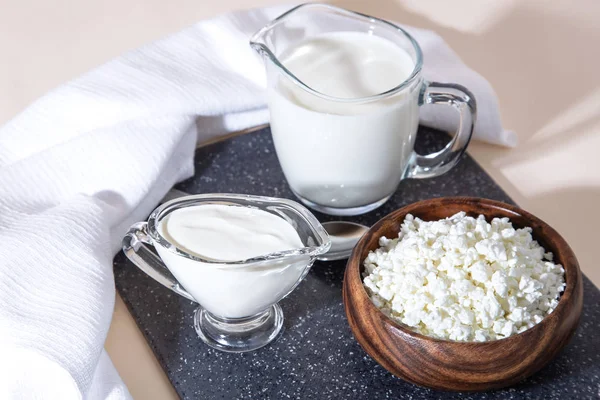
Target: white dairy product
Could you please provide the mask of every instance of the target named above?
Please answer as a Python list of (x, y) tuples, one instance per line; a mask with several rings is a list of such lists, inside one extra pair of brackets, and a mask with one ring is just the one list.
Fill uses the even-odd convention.
[[(271, 128), (278, 157), (285, 175), (292, 189), (300, 196), (320, 205), (337, 208), (359, 207), (382, 200), (394, 192), (405, 171), (414, 143), (418, 122), (418, 94), (419, 82), (391, 97), (371, 102), (349, 103), (325, 100), (304, 90), (285, 77), (281, 77), (269, 90), (269, 107), (271, 115)], [(410, 55), (396, 44), (386, 39), (359, 32), (334, 32), (313, 37), (292, 47), (279, 57), (282, 64), (308, 86), (323, 94), (339, 98), (362, 98), (383, 93), (399, 85), (411, 75), (415, 65)]]
[(273, 214), (255, 208), (210, 204), (187, 207), (175, 210), (161, 220), (158, 227), (159, 233), (168, 241), (184, 252), (205, 259), (218, 261), (214, 263), (207, 263), (183, 257), (158, 244), (155, 247), (163, 261), (182, 286), (207, 310), (217, 316), (231, 318), (247, 317), (263, 311), (291, 291), (299, 281), (310, 261), (308, 256), (289, 257), (250, 264), (229, 265), (225, 262), (240, 261), (273, 253), (305, 247), (295, 229), (285, 220)]
[(515, 229), (507, 218), (494, 218), (489, 224), (482, 215), (476, 219), (459, 213), (449, 218), (429, 223), (407, 214), (397, 239), (391, 240), (384, 237), (380, 239), (380, 248), (369, 254), (365, 261), (364, 284), (376, 306), (392, 318), (420, 333), (438, 338), (462, 341), (484, 341), (504, 338), (532, 327), (553, 311), (558, 304), (559, 295), (565, 289), (564, 268), (552, 262), (552, 254), (546, 252), (532, 237), (530, 228)]
[(300, 248), (304, 247), (295, 229), (285, 220), (273, 214), (255, 208), (223, 205), (207, 204), (183, 208), (173, 211), (162, 220), (160, 226), (161, 233), (167, 240), (183, 250), (199, 257), (227, 261), (237, 261), (276, 252)]

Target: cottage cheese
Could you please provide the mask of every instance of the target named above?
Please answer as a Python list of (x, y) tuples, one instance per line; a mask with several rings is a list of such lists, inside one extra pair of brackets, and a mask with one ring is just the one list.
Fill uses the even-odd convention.
[(364, 284), (374, 304), (390, 317), (422, 334), (438, 338), (459, 341), (483, 341), (501, 339), (526, 330), (537, 324), (557, 306), (560, 293), (565, 289), (564, 270), (561, 265), (552, 262), (552, 253), (546, 252), (532, 237), (530, 228), (515, 229), (508, 218), (494, 218), (489, 224), (482, 215), (475, 219), (462, 212), (438, 221), (427, 222), (408, 214), (396, 239), (380, 238), (380, 248), (370, 253), (365, 260)]

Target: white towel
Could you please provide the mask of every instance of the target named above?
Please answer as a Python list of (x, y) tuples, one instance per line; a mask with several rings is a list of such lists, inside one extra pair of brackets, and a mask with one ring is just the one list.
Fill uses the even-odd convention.
[[(47, 94), (0, 130), (0, 355), (0, 398), (101, 398), (122, 399), (130, 396), (103, 349), (113, 310), (115, 294), (111, 261), (129, 224), (144, 219), (173, 185), (193, 174), (193, 155), (196, 141), (267, 122), (264, 94), (265, 77), (261, 61), (248, 46), (248, 36), (289, 7), (276, 7), (234, 13), (199, 23), (183, 31), (124, 55)], [(425, 57), (425, 77), (432, 80), (457, 82), (469, 87), (477, 98), (479, 113), (475, 137), (492, 143), (514, 145), (514, 134), (502, 130), (495, 96), (489, 84), (479, 75), (465, 66), (440, 38), (432, 32), (410, 29), (423, 46)], [(425, 120), (443, 129), (451, 129), (446, 123), (425, 114)]]

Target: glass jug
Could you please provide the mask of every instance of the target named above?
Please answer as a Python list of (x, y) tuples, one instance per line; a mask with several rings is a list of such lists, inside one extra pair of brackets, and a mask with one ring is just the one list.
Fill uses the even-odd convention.
[[(264, 59), (268, 83), (267, 95), (271, 119), (271, 129), (276, 152), (284, 174), (294, 194), (305, 204), (318, 211), (334, 215), (357, 215), (373, 210), (388, 201), (403, 178), (426, 178), (443, 174), (456, 164), (470, 141), (476, 115), (475, 99), (467, 89), (458, 85), (427, 82), (421, 76), (422, 52), (414, 38), (401, 28), (387, 21), (323, 4), (305, 4), (294, 8), (277, 18), (256, 33), (249, 43)], [(364, 97), (335, 97), (311, 87), (289, 68), (286, 58), (300, 43), (350, 33), (357, 40), (363, 40), (365, 36), (382, 40), (405, 57), (410, 66), (408, 77), (389, 90)], [(444, 104), (456, 109), (460, 117), (458, 130), (448, 145), (440, 151), (426, 155), (419, 155), (413, 150), (419, 119), (419, 106), (424, 104)], [(317, 61), (331, 54), (325, 51), (314, 55)], [(335, 51), (334, 46), (326, 50)]]

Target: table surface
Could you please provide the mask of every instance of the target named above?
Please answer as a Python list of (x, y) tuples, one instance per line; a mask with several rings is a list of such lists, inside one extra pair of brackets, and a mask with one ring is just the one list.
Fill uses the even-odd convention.
[[(354, 338), (346, 320), (342, 299), (342, 284), (346, 261), (316, 262), (302, 282), (292, 293), (280, 302), (285, 317), (282, 335), (274, 342), (262, 349), (246, 354), (228, 354), (211, 349), (199, 340), (192, 324), (193, 314), (197, 304), (167, 290), (137, 268), (122, 253), (115, 257), (114, 267), (116, 287), (179, 395), (185, 399), (203, 398), (210, 399), (376, 399), (414, 398), (424, 400), (483, 400), (491, 397), (499, 399), (596, 399), (600, 388), (600, 353), (595, 351), (597, 344), (596, 331), (600, 323), (600, 291), (584, 278), (584, 300), (582, 322), (571, 342), (550, 364), (531, 377), (507, 389), (481, 393), (458, 393), (442, 392), (416, 386), (394, 377), (367, 355)], [(278, 162), (269, 129), (264, 129), (198, 149), (195, 161), (196, 175), (175, 187), (187, 193), (216, 193), (239, 192), (257, 195), (268, 193), (281, 198), (294, 198)], [(363, 215), (343, 219), (369, 226), (394, 210), (422, 199), (460, 195), (485, 197), (510, 203), (511, 199), (502, 190), (470, 157), (464, 157), (457, 166), (443, 176), (424, 180), (404, 180), (391, 198), (378, 209)], [(429, 154), (443, 148), (449, 138), (441, 132), (420, 128), (414, 148), (421, 154)], [(315, 213), (318, 219), (323, 222), (341, 218)]]
[[(595, 50), (600, 40), (600, 1), (530, 0), (526, 2), (485, 0), (432, 0), (425, 2), (417, 0), (337, 0), (334, 4), (411, 25), (434, 30), (441, 34), (466, 63), (487, 78), (497, 91), (505, 128), (518, 132), (520, 145), (511, 150), (474, 142), (468, 151), (519, 205), (547, 221), (561, 233), (575, 250), (583, 270), (596, 285), (600, 285), (600, 270), (592, 258), (600, 217), (596, 211), (600, 200), (600, 158), (596, 154), (600, 146), (600, 54)], [(181, 29), (201, 19), (235, 9), (282, 3), (278, 0), (224, 0), (217, 2), (201, 2), (193, 0), (105, 0), (40, 2), (35, 0), (0, 0), (0, 55), (0, 124), (4, 123), (48, 90), (128, 50)], [(142, 399), (170, 399), (176, 395), (120, 298), (117, 299), (113, 323), (106, 342), (107, 350), (134, 397)]]

